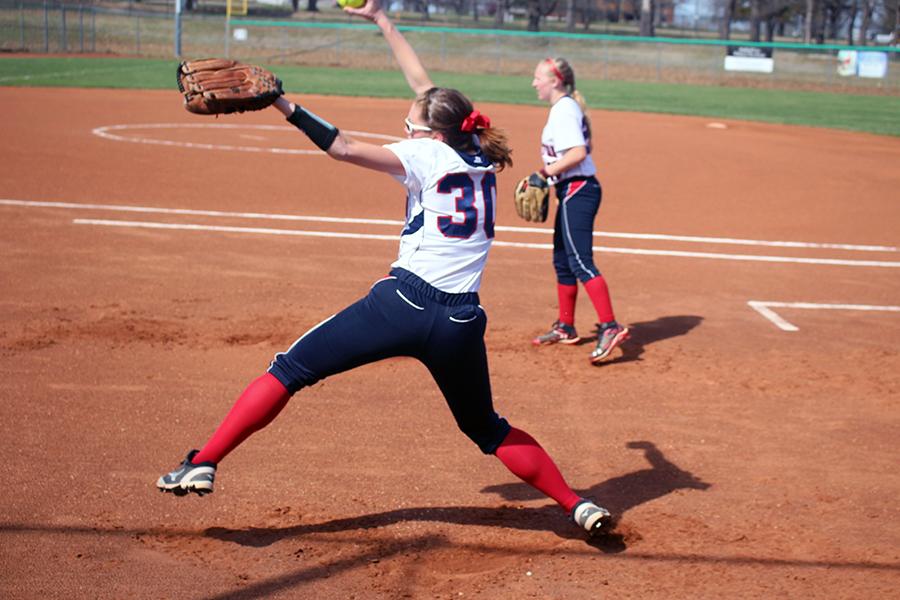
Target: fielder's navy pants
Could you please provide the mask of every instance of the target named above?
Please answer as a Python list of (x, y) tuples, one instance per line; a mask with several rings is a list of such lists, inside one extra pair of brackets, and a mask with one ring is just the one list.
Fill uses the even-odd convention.
[(602, 188), (595, 177), (570, 179), (556, 184), (556, 191), (559, 202), (555, 220), (553, 242), (553, 263), (559, 283), (565, 285), (576, 285), (579, 280), (584, 283), (598, 276), (600, 272), (594, 264), (592, 248), (594, 221), (600, 206), (602, 195)]
[(367, 296), (308, 331), (285, 352), (277, 354), (269, 370), (292, 394), (329, 376), (389, 357), (406, 356), (416, 358), (427, 367), (441, 390), (460, 429), (486, 454), (492, 454), (511, 430), (506, 420), (498, 416), (493, 407), (484, 338), (487, 318), (476, 293), (452, 294), (442, 292), (408, 271), (394, 268), (389, 277), (375, 283)]

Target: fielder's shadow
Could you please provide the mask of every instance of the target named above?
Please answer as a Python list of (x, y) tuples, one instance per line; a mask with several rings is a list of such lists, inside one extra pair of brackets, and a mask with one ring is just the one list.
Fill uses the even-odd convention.
[[(563, 516), (555, 504), (538, 507), (473, 507), (455, 506), (408, 508), (288, 527), (252, 527), (239, 529), (211, 528), (204, 532), (205, 536), (246, 546), (264, 547), (281, 540), (310, 534), (375, 529), (405, 522), (437, 522), (528, 530), (547, 531), (565, 539), (584, 539), (583, 533)], [(708, 489), (710, 485), (674, 465), (650, 442), (640, 441), (627, 444), (628, 448), (643, 449), (651, 467), (608, 480), (590, 488), (578, 491), (580, 495), (593, 498), (609, 509), (617, 522), (622, 513), (636, 506), (665, 495), (677, 489)], [(523, 482), (485, 487), (482, 492), (495, 493), (510, 501), (537, 500), (545, 497)], [(626, 535), (614, 529), (609, 535), (590, 541), (590, 545), (606, 553), (622, 552), (626, 547)]]
[[(704, 317), (693, 315), (664, 316), (654, 320), (629, 324), (630, 338), (620, 345), (621, 353), (612, 359), (601, 362), (596, 366), (602, 366), (639, 360), (644, 351), (645, 346), (667, 339), (684, 335), (702, 323)], [(579, 344), (595, 343), (597, 338), (593, 335), (582, 339)]]

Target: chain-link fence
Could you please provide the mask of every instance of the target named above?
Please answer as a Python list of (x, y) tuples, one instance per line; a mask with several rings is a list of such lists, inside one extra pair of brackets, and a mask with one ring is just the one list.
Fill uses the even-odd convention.
[[(13, 2), (0, 3), (0, 49), (6, 52), (101, 54), (173, 59), (178, 50), (183, 57), (227, 56), (252, 62), (375, 69), (393, 69), (391, 53), (375, 27), (356, 20), (346, 21), (334, 10), (334, 19), (301, 20), (292, 17), (290, 10), (276, 8), (286, 16), (276, 18), (226, 17), (224, 5), (206, 5), (208, 10), (180, 14), (180, 40), (176, 33), (176, 20), (172, 4), (133, 3), (115, 6)], [(400, 26), (429, 69), (445, 71), (529, 75), (537, 62), (548, 56), (564, 56), (575, 64), (580, 78), (807, 89), (892, 94), (900, 94), (900, 63), (896, 47), (876, 49), (887, 58), (884, 78), (841, 75), (839, 53), (852, 47), (831, 45), (807, 46), (800, 44), (755, 44), (771, 56), (772, 72), (760, 73), (724, 69), (728, 44), (754, 47), (754, 43), (701, 39), (643, 38), (597, 34), (545, 33), (448, 27)]]

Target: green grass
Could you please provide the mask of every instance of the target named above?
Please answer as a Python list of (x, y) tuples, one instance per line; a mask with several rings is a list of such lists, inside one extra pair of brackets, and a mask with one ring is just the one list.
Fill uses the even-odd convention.
[[(716, 117), (860, 131), (900, 137), (900, 98), (893, 96), (872, 96), (814, 92), (591, 80), (581, 79), (578, 88), (587, 97), (592, 108), (603, 109)], [(0, 57), (0, 86), (48, 86), (102, 88), (174, 89), (176, 62), (167, 60), (108, 58), (28, 58)], [(411, 93), (399, 71), (319, 68), (280, 65), (274, 68), (289, 92), (331, 95), (409, 98)], [(460, 88), (475, 101), (517, 104), (538, 104), (528, 77), (434, 72), (433, 77), (437, 85)]]

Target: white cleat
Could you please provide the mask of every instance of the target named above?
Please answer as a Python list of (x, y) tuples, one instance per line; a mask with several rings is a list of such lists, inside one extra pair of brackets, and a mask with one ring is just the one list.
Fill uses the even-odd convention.
[(584, 499), (573, 508), (571, 516), (574, 522), (586, 531), (590, 537), (594, 537), (606, 533), (612, 522), (612, 518), (609, 511), (586, 499)]
[(178, 496), (183, 496), (190, 492), (202, 495), (214, 492), (213, 488), (216, 469), (216, 464), (211, 462), (193, 463), (192, 459), (199, 451), (195, 449), (188, 453), (187, 457), (176, 470), (164, 475), (157, 480), (156, 484), (160, 491), (173, 493)]

